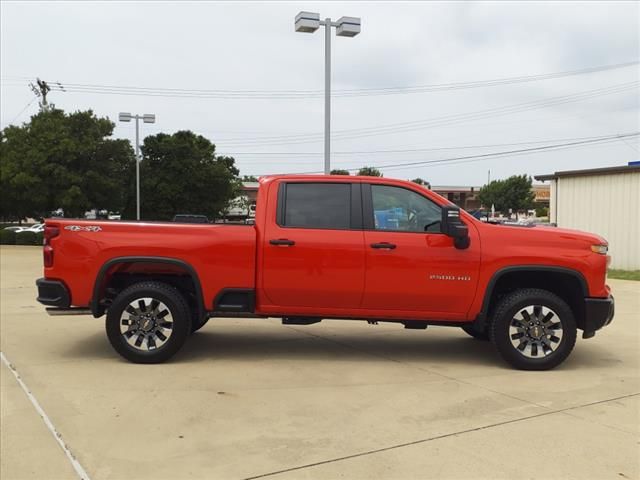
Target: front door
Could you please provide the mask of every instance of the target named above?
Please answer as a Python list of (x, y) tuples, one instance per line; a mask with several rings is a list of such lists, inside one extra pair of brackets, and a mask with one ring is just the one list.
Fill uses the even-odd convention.
[(281, 307), (284, 314), (293, 311), (304, 313), (305, 307), (312, 311), (325, 313), (334, 310), (359, 308), (364, 290), (364, 268), (365, 260), (362, 225), (360, 184), (344, 182), (327, 183), (323, 182), (284, 182), (279, 185), (277, 219), (267, 219), (263, 243), (262, 286), (266, 301), (272, 308)]
[(404, 315), (408, 318), (463, 319), (474, 298), (479, 273), (480, 247), (476, 230), (470, 225), (471, 244), (468, 249), (460, 250), (455, 248), (452, 239), (440, 232), (441, 207), (424, 194), (397, 186), (363, 184), (366, 264), (365, 289), (363, 308), (395, 312), (393, 316)]

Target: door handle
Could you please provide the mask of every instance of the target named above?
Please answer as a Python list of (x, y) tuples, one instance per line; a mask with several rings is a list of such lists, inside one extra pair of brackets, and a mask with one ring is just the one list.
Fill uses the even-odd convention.
[(396, 245), (391, 243), (386, 242), (382, 242), (380, 243), (376, 243), (370, 244), (371, 248), (378, 249), (387, 249), (392, 250), (396, 248)]
[(286, 239), (271, 239), (269, 243), (273, 245), (280, 246), (291, 246), (295, 245), (295, 241), (290, 240)]

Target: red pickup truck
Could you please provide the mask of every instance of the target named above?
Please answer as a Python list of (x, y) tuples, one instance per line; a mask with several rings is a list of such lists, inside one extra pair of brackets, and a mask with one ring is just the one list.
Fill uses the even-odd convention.
[(289, 175), (261, 178), (254, 225), (195, 224), (47, 219), (45, 228), (44, 277), (36, 281), (40, 300), (51, 314), (92, 314), (96, 318), (106, 314), (106, 332), (114, 349), (131, 362), (160, 363), (176, 353), (190, 335), (213, 317), (280, 317), (284, 324), (305, 325), (332, 318), (396, 322), (407, 328), (423, 329), (430, 325), (456, 326), (477, 339), (492, 341), (503, 358), (518, 369), (540, 370), (553, 368), (567, 358), (575, 344), (578, 328), (587, 339), (613, 319), (614, 301), (606, 282), (607, 242), (599, 236), (583, 232), (540, 226), (510, 226), (480, 222), (442, 197), (415, 183), (375, 177)]

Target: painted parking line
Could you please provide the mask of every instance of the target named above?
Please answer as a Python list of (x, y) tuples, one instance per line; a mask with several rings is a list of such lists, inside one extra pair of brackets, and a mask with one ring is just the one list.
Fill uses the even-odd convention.
[(3, 352), (0, 352), (0, 358), (2, 361), (12, 373), (18, 383), (37, 412), (43, 420), (46, 426), (67, 457), (73, 468), (81, 480), (90, 480), (90, 478), (86, 471), (70, 450), (48, 416), (21, 377), (14, 366), (12, 365)]

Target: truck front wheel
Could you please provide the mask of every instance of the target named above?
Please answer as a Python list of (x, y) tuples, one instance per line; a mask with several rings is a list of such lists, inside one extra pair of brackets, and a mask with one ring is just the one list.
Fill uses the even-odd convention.
[(187, 302), (181, 293), (172, 286), (157, 281), (146, 281), (132, 285), (119, 293), (108, 309), (106, 321), (106, 333), (113, 348), (122, 356), (128, 360), (137, 363), (160, 363), (170, 358), (180, 349), (191, 331), (191, 315)]
[(556, 367), (568, 357), (575, 345), (577, 330), (576, 324), (572, 310), (565, 301), (556, 295), (546, 290), (530, 288), (517, 290), (505, 296), (500, 302), (495, 310), (489, 331), (491, 339), (502, 357), (515, 368), (526, 370), (546, 370)]

